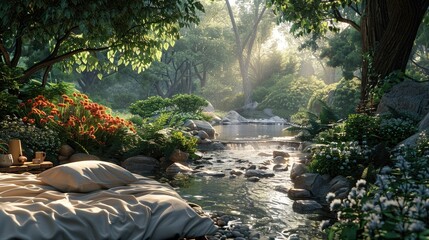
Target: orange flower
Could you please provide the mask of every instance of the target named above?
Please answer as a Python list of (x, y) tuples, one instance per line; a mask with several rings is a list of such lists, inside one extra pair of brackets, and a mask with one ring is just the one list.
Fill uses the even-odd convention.
[(23, 123), (24, 122), (27, 122), (28, 120), (28, 116), (27, 118), (26, 116), (22, 118)]
[(34, 124), (35, 123), (35, 119), (30, 119), (28, 121), (30, 124)]

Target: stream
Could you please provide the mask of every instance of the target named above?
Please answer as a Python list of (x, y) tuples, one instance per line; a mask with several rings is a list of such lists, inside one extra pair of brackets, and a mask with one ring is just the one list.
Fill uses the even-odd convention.
[[(214, 127), (219, 135), (217, 139), (227, 144), (227, 150), (212, 151), (203, 153), (204, 166), (202, 170), (209, 170), (226, 173), (226, 177), (193, 177), (184, 185), (176, 189), (183, 198), (199, 205), (207, 212), (222, 212), (239, 218), (243, 224), (249, 225), (253, 229), (261, 234), (261, 239), (286, 239), (291, 234), (298, 234), (301, 239), (321, 239), (322, 237), (316, 215), (295, 213), (292, 208), (293, 201), (288, 198), (284, 190), (293, 187), (289, 176), (292, 164), (303, 155), (298, 151), (299, 143), (292, 141), (292, 137), (285, 136), (282, 130), (284, 126), (278, 125), (223, 125)], [(274, 150), (284, 151), (290, 154), (288, 171), (276, 171), (274, 177), (262, 178), (257, 182), (250, 182), (243, 175), (232, 179), (229, 173), (231, 169), (247, 169), (250, 165), (263, 166), (265, 162), (273, 159), (272, 154)], [(266, 166), (271, 173), (273, 164)]]

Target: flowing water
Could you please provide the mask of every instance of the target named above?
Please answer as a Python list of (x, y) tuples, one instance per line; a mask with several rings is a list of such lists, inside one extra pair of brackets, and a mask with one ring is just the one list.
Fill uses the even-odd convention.
[[(285, 137), (282, 132), (283, 126), (273, 125), (258, 125), (254, 126), (244, 125), (228, 125), (224, 126), (217, 126), (218, 138), (225, 142), (229, 141), (228, 150), (205, 152), (202, 158), (211, 164), (204, 164), (204, 170), (222, 171), (227, 175), (221, 178), (217, 177), (193, 177), (188, 184), (177, 189), (181, 196), (191, 202), (199, 204), (206, 211), (211, 212), (220, 211), (240, 218), (242, 222), (261, 234), (261, 239), (273, 238), (284, 239), (291, 233), (296, 233), (303, 239), (316, 239), (321, 237), (318, 227), (318, 221), (312, 220), (316, 215), (306, 215), (295, 213), (292, 209), (293, 201), (288, 198), (286, 193), (278, 190), (292, 187), (292, 183), (289, 177), (291, 164), (303, 155), (298, 151), (299, 143), (290, 141), (291, 137)], [(258, 182), (249, 182), (243, 175), (231, 179), (229, 173), (231, 169), (247, 168), (251, 165), (255, 165), (259, 168), (265, 162), (272, 159), (272, 150), (280, 150), (288, 152), (291, 156), (289, 162), (289, 170), (276, 172), (274, 177), (263, 178)], [(266, 165), (271, 170), (273, 165)]]

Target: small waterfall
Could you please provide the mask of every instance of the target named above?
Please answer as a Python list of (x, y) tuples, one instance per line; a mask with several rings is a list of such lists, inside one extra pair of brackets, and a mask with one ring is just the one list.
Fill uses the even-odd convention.
[(269, 141), (223, 141), (223, 143), (226, 147), (227, 150), (273, 150), (292, 151), (296, 151), (300, 150), (301, 144), (300, 142), (296, 141), (277, 141), (271, 140)]

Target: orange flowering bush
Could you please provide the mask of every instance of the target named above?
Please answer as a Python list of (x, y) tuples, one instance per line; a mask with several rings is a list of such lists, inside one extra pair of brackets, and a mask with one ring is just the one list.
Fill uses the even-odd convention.
[(62, 95), (60, 100), (56, 103), (50, 101), (41, 95), (22, 103), (20, 107), (23, 111), (23, 121), (40, 125), (47, 125), (59, 131), (66, 139), (67, 143), (80, 148), (88, 152), (92, 152), (107, 153), (112, 151), (105, 151), (117, 147), (123, 147), (124, 139), (136, 132), (132, 123), (121, 118), (112, 116), (110, 112), (106, 107), (91, 101), (85, 94), (77, 93), (73, 93), (73, 96)]

